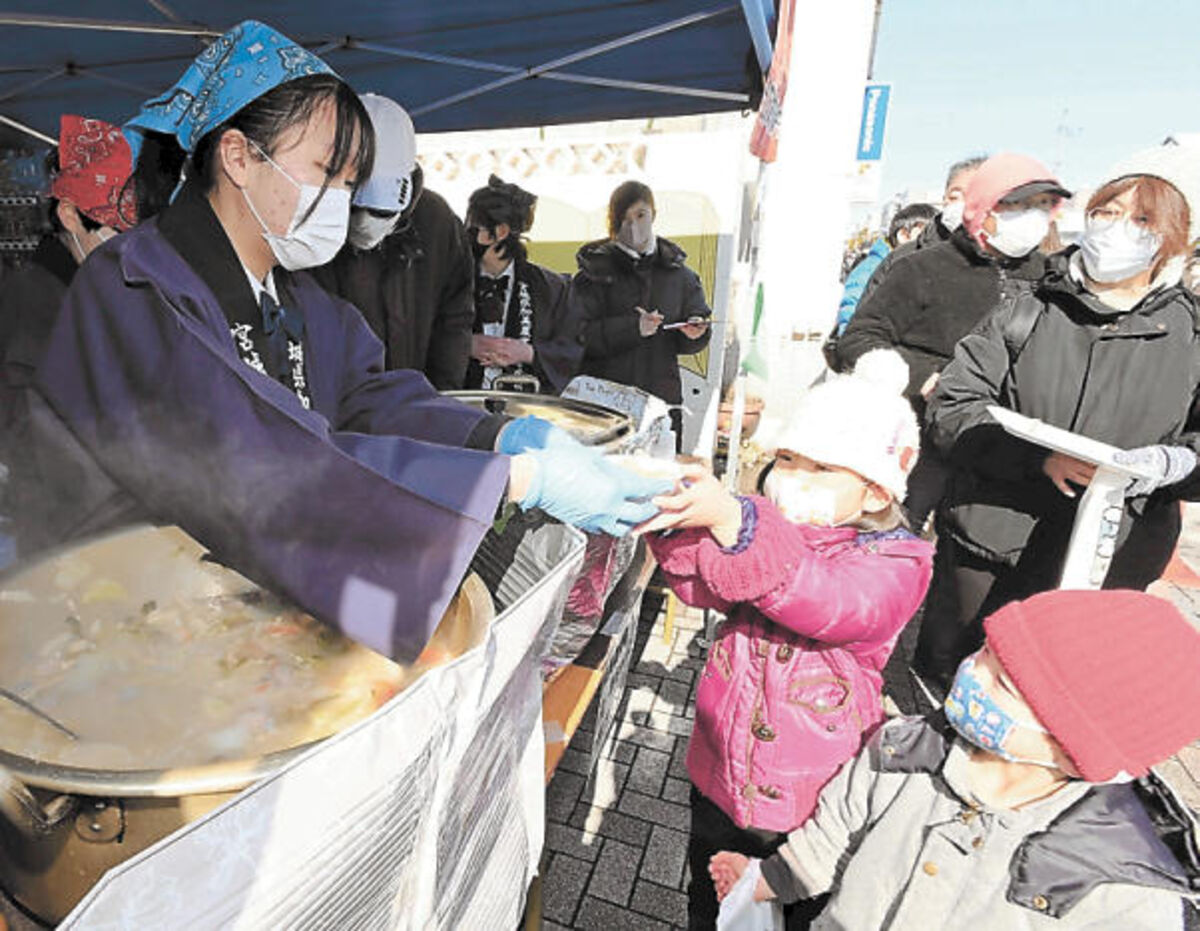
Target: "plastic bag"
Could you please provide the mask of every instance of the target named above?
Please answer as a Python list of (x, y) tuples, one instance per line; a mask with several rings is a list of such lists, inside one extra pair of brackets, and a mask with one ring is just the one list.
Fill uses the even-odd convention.
[(754, 892), (760, 876), (760, 859), (751, 859), (746, 870), (721, 903), (717, 921), (717, 931), (784, 931), (785, 927), (782, 905), (775, 901), (754, 902)]

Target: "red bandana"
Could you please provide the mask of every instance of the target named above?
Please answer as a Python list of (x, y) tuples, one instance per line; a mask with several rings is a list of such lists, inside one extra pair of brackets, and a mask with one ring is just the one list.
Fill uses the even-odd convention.
[(136, 221), (136, 210), (132, 187), (125, 185), (132, 171), (131, 150), (119, 127), (100, 120), (64, 114), (61, 118), (59, 150), (58, 156), (60, 169), (51, 186), (51, 193), (57, 199), (70, 201), (82, 213), (97, 222), (121, 231), (129, 229)]

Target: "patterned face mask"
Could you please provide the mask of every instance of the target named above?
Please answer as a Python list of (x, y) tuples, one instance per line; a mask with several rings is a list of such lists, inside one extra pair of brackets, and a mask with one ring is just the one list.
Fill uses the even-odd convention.
[(975, 674), (975, 658), (973, 654), (962, 661), (959, 667), (954, 681), (944, 703), (947, 719), (957, 733), (972, 744), (1011, 762), (1027, 763), (1054, 769), (1059, 767), (1048, 761), (1018, 757), (1005, 748), (1005, 743), (1014, 729), (1021, 728), (1042, 733), (1048, 733), (1043, 727), (1031, 722), (1019, 722), (993, 700)]

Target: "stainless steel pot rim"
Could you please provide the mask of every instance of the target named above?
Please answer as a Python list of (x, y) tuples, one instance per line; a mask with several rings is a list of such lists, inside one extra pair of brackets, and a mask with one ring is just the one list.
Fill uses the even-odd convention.
[(443, 396), (456, 398), (462, 401), (476, 401), (486, 404), (490, 412), (502, 414), (509, 403), (529, 406), (542, 405), (548, 407), (558, 407), (579, 414), (595, 417), (599, 420), (610, 421), (613, 425), (589, 435), (585, 442), (589, 445), (602, 446), (627, 436), (634, 431), (633, 421), (628, 415), (591, 402), (549, 395), (536, 395), (518, 392), (474, 390), (442, 391)]
[(151, 797), (168, 798), (194, 795), (236, 792), (272, 774), (320, 742), (319, 740), (254, 758), (182, 768), (127, 770), (113, 770), (66, 766), (32, 759), (0, 749), (0, 764), (28, 786), (69, 794), (110, 797)]

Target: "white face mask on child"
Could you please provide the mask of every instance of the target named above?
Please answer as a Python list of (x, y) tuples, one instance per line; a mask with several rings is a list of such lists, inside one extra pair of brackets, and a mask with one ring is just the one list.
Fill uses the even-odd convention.
[(852, 514), (841, 520), (837, 520), (837, 498), (833, 491), (811, 487), (806, 476), (773, 467), (763, 484), (764, 494), (790, 522), (830, 527), (847, 524), (857, 519), (860, 514)]

